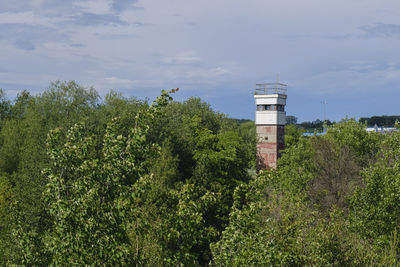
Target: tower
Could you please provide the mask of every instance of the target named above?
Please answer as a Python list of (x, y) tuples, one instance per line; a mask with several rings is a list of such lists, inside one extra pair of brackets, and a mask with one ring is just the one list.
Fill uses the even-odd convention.
[(285, 133), (284, 129), (286, 122), (286, 117), (285, 108), (287, 96), (287, 85), (280, 83), (264, 83), (260, 84), (256, 84), (254, 95), (256, 107), (255, 118), (257, 141), (257, 170), (268, 168), (277, 168), (277, 160), (280, 156), (280, 152), (284, 149), (285, 142), (284, 137)]

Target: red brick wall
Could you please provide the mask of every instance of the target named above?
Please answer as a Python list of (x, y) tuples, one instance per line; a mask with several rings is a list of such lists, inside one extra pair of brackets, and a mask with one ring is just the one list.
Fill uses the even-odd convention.
[[(280, 152), (284, 149), (284, 126), (277, 126), (257, 125), (258, 142), (257, 145), (257, 170), (269, 168), (277, 168), (277, 160), (280, 156)], [(268, 135), (268, 139), (266, 141), (265, 136)]]

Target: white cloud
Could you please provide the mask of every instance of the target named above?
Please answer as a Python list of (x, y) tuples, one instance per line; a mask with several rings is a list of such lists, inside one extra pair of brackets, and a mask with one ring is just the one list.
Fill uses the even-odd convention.
[(23, 24), (32, 26), (37, 25), (35, 26), (55, 27), (55, 24), (60, 22), (65, 21), (65, 19), (58, 17), (50, 17), (40, 16), (36, 14), (32, 11), (25, 11), (27, 12), (23, 12), (9, 13), (11, 12), (0, 13), (0, 24)]
[(230, 74), (230, 71), (227, 70), (222, 67), (217, 67), (209, 69), (196, 70), (188, 71), (188, 78), (199, 80), (198, 79), (204, 80), (211, 79), (223, 76), (223, 75)]
[(178, 56), (172, 57), (165, 57), (161, 60), (163, 63), (170, 64), (182, 65), (198, 63), (202, 61), (201, 60), (200, 57), (195, 56), (193, 52), (191, 51), (181, 52)]
[(105, 85), (112, 88), (129, 88), (133, 86), (137, 81), (127, 79), (123, 79), (119, 78), (112, 76), (114, 77), (110, 77), (104, 78)]
[(389, 69), (384, 72), (384, 76), (386, 79), (390, 81), (394, 81), (399, 82), (400, 80), (400, 69)]
[(95, 14), (108, 14), (113, 13), (112, 10), (112, 0), (86, 0), (88, 1), (78, 2), (74, 2), (73, 5), (80, 8), (83, 12), (85, 12)]
[(44, 73), (42, 74), (31, 74), (12, 72), (0, 72), (0, 79), (1, 83), (9, 84), (14, 85), (21, 85), (28, 88), (31, 86), (35, 87), (43, 85), (43, 81), (50, 81), (47, 84), (58, 79), (58, 77), (53, 75)]
[[(226, 87), (244, 100), (256, 82), (263, 80), (274, 81), (277, 73), (293, 92), (300, 89), (307, 95), (340, 94), (358, 94), (378, 89), (384, 92), (391, 90), (399, 80), (400, 55), (397, 50), (400, 45), (398, 18), (400, 1), (392, 0), (342, 0), (330, 1), (310, 0), (304, 1), (270, 0), (235, 1), (158, 0), (150, 1), (138, 0), (78, 0), (65, 1), (43, 0), (1, 0), (0, 9), (0, 58), (1, 66), (12, 66), (9, 74), (0, 76), (0, 87), (16, 84), (46, 87), (55, 78), (72, 79), (93, 85), (99, 90), (146, 88), (146, 93), (158, 92), (160, 88), (184, 87), (193, 92), (201, 90), (207, 98), (213, 90), (215, 98)], [(293, 106), (305, 104), (294, 98), (290, 98)], [(232, 109), (226, 101), (226, 113)], [(392, 96), (399, 99), (400, 93)], [(142, 9), (133, 8), (140, 5)]]

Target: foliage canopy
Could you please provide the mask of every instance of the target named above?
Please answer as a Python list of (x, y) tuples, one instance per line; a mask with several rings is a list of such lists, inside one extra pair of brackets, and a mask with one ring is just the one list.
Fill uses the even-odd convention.
[(266, 170), (255, 175), (256, 136), (254, 122), (235, 120), (216, 112), (198, 98), (190, 98), (183, 102), (174, 102), (171, 96), (177, 89), (162, 93), (152, 104), (111, 91), (102, 101), (94, 88), (85, 88), (74, 82), (57, 81), (41, 94), (33, 96), (24, 90), (11, 102), (0, 91), (0, 265), (14, 264), (33, 265), (92, 265), (189, 266), (232, 266), (287, 265), (338, 266), (399, 265), (400, 185), (400, 132), (384, 134), (366, 132), (363, 124), (347, 119), (330, 126), (323, 136), (304, 137), (302, 129), (293, 124), (286, 126), (286, 148), (276, 170)]

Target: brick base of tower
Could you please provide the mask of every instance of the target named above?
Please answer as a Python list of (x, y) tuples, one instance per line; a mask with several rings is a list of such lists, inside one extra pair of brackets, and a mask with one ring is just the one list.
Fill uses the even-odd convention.
[(275, 168), (277, 167), (277, 159), (281, 156), (280, 152), (284, 149), (284, 144), (285, 126), (281, 125), (256, 125), (257, 143), (257, 171), (262, 169)]

